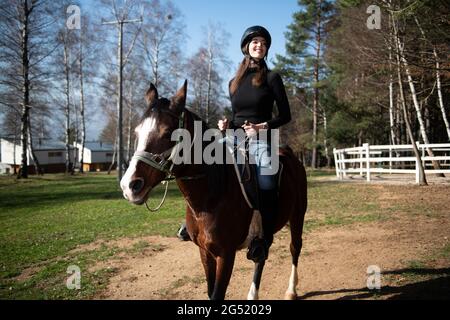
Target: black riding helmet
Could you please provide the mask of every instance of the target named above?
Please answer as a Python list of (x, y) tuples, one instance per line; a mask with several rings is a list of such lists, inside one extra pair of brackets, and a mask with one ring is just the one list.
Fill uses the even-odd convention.
[(264, 27), (260, 26), (253, 26), (246, 29), (241, 39), (241, 50), (243, 54), (246, 54), (245, 50), (248, 43), (255, 37), (260, 36), (262, 37), (266, 40), (267, 48), (266, 56), (271, 45), (271, 36), (269, 32)]

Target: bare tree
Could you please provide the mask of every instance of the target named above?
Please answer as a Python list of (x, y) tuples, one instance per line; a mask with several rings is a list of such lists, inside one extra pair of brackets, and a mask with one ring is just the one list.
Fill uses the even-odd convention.
[[(133, 13), (136, 7), (134, 3), (125, 2), (122, 7), (118, 8), (114, 0), (112, 10), (113, 8), (114, 19), (111, 21), (101, 23), (104, 25), (113, 25), (117, 26), (118, 34), (117, 57), (118, 76), (117, 79), (118, 89), (117, 110), (118, 120), (117, 118), (118, 134), (117, 163), (118, 180), (121, 181), (124, 168), (123, 153), (123, 104), (122, 106), (123, 98), (123, 69), (127, 62), (132, 52), (137, 38), (141, 30), (142, 17), (138, 19), (128, 19), (129, 15)], [(133, 24), (138, 22), (139, 26), (135, 32), (126, 54), (124, 56), (124, 24)]]
[(49, 13), (57, 7), (58, 3), (40, 0), (11, 0), (0, 4), (0, 56), (2, 60), (0, 76), (0, 91), (12, 93), (14, 100), (2, 101), (2, 105), (8, 104), (21, 109), (21, 142), (22, 154), (21, 168), (18, 177), (28, 178), (28, 166), (27, 153), (29, 141), (30, 119), (30, 109), (38, 106), (38, 100), (36, 93), (39, 88), (39, 82), (45, 80), (49, 74), (42, 67), (48, 56), (53, 52), (54, 47), (49, 39), (48, 29), (53, 25), (54, 20)]
[(189, 58), (187, 62), (186, 68), (191, 85), (193, 94), (189, 102), (195, 112), (204, 119), (208, 118), (209, 123), (214, 123), (219, 119), (220, 115), (223, 111), (223, 108), (226, 104), (225, 100), (225, 95), (223, 91), (223, 83), (224, 79), (220, 76), (220, 70), (215, 67), (210, 68), (208, 54), (206, 48), (199, 48), (196, 54)]
[(208, 26), (203, 28), (206, 39), (205, 40), (205, 49), (202, 54), (206, 54), (205, 59), (207, 63), (207, 87), (206, 94), (205, 117), (206, 123), (210, 123), (210, 115), (212, 95), (213, 79), (213, 72), (219, 74), (220, 67), (227, 67), (231, 64), (229, 60), (225, 55), (225, 51), (228, 46), (228, 39), (230, 38), (230, 34), (224, 30), (220, 23), (209, 22)]
[(142, 14), (144, 18), (141, 37), (139, 39), (139, 51), (143, 56), (145, 63), (145, 68), (150, 71), (150, 79), (155, 85), (164, 97), (174, 93), (178, 85), (178, 77), (181, 71), (179, 67), (183, 59), (182, 52), (183, 43), (186, 37), (184, 33), (185, 27), (182, 14), (171, 1), (150, 0), (148, 1), (142, 1)]
[(408, 134), (412, 144), (413, 149), (416, 159), (416, 164), (419, 168), (419, 185), (427, 185), (426, 177), (423, 165), (422, 166), (421, 156), (415, 142), (408, 115), (405, 96), (403, 85), (402, 68), (403, 66), (407, 75), (409, 73), (406, 71), (407, 67), (402, 60), (401, 55), (402, 49), (402, 45), (400, 41), (398, 31), (398, 27), (396, 19), (395, 19), (392, 14), (390, 18), (392, 22), (393, 34), (394, 40), (396, 44), (397, 72), (399, 89), (401, 106), (402, 106), (404, 116), (404, 120), (406, 125)]

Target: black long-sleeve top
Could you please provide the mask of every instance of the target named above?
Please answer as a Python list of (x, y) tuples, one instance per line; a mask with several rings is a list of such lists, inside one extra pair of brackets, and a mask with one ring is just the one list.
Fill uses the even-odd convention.
[[(270, 70), (267, 75), (267, 81), (258, 87), (252, 84), (252, 80), (256, 73), (256, 69), (249, 69), (243, 78), (241, 83), (234, 94), (229, 93), (232, 106), (232, 119), (229, 127), (233, 129), (239, 128), (244, 124), (245, 120), (255, 124), (267, 122), (269, 129), (275, 129), (287, 123), (291, 120), (291, 116), (289, 104), (283, 82), (279, 74)], [(276, 102), (278, 113), (277, 117), (272, 117), (274, 102)]]

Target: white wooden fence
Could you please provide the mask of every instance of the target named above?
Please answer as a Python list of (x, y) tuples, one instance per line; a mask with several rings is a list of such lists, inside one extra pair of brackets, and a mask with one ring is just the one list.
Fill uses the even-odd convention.
[[(362, 176), (366, 176), (367, 181), (371, 181), (371, 175), (375, 173), (380, 174), (407, 173), (415, 173), (417, 184), (419, 181), (419, 167), (411, 145), (370, 145), (366, 143), (359, 147), (340, 149), (333, 149), (337, 177), (341, 180), (345, 178), (350, 173), (356, 173)], [(450, 174), (450, 143), (440, 144), (420, 144), (416, 142), (417, 147), (421, 153), (421, 158), (426, 174), (431, 173), (445, 173)], [(437, 161), (440, 165), (440, 170), (435, 170), (431, 161)], [(432, 149), (434, 156), (432, 157), (428, 156), (427, 148)]]

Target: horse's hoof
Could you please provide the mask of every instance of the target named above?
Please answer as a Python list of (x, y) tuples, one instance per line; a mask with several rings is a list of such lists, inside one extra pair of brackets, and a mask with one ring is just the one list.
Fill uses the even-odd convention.
[(297, 300), (297, 294), (292, 292), (286, 292), (285, 295), (285, 300)]

